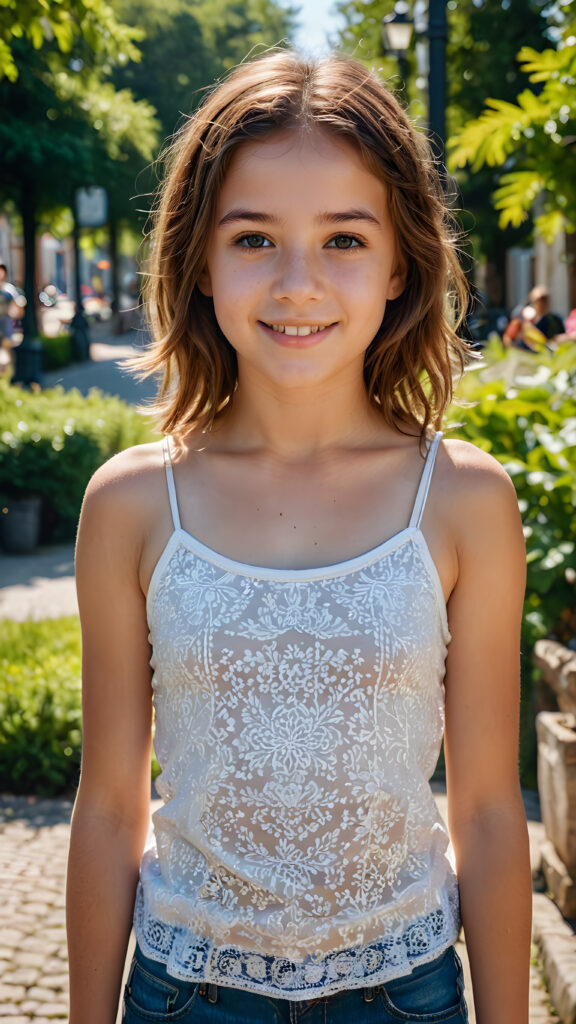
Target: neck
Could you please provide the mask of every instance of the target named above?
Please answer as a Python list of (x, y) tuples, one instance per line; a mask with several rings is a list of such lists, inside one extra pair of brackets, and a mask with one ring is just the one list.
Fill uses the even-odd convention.
[(393, 433), (386, 425), (380, 413), (370, 403), (362, 379), (351, 386), (347, 382), (333, 383), (324, 389), (303, 387), (286, 390), (267, 384), (243, 379), (239, 384), (230, 409), (215, 426), (216, 443), (234, 441), (234, 446), (244, 449), (261, 450), (288, 461), (304, 460), (328, 454), (337, 449), (369, 446), (386, 432)]

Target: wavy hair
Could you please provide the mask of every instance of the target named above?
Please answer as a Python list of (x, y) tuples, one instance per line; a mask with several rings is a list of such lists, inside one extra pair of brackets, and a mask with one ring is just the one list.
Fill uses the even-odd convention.
[(369, 169), (386, 185), (390, 214), (406, 275), (403, 293), (388, 302), (381, 326), (365, 353), (364, 376), (368, 395), (391, 427), (418, 427), (422, 437), (431, 425), (437, 428), (452, 397), (454, 375), (463, 371), (469, 350), (456, 333), (467, 305), (468, 287), (456, 255), (454, 227), (427, 139), (410, 122), (400, 105), (375, 74), (353, 59), (338, 54), (313, 60), (289, 50), (275, 50), (237, 67), (227, 78), (208, 93), (201, 105), (176, 135), (166, 154), (168, 168), (153, 215), (152, 250), (143, 293), (153, 342), (138, 361), (141, 375), (162, 374), (159, 396), (152, 409), (163, 431), (181, 435), (193, 427), (208, 428), (232, 399), (238, 376), (236, 353), (218, 326), (211, 299), (203, 295), (198, 285), (205, 263), (218, 195), (234, 153), (243, 144), (287, 129), (308, 130), (318, 126), (355, 144)]

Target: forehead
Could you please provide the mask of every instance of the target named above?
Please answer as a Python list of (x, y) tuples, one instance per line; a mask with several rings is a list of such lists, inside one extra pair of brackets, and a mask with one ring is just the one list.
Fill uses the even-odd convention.
[(387, 187), (368, 167), (359, 149), (352, 141), (320, 127), (284, 130), (272, 133), (263, 139), (241, 144), (232, 156), (220, 193), (218, 207), (220, 211), (230, 202), (236, 202), (241, 196), (272, 200), (282, 204), (283, 197), (289, 200), (298, 195), (303, 202), (308, 198), (318, 198), (317, 192), (322, 190), (326, 200), (357, 196), (378, 206), (387, 205)]

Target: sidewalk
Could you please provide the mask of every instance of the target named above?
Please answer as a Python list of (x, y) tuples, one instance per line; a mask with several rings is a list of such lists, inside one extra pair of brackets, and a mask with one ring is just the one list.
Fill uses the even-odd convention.
[(99, 388), (106, 394), (115, 395), (132, 404), (147, 402), (155, 395), (157, 389), (154, 381), (150, 379), (142, 383), (136, 380), (122, 364), (123, 359), (138, 353), (148, 341), (148, 334), (144, 329), (134, 330), (118, 335), (108, 333), (104, 325), (96, 325), (90, 329), (91, 343), (90, 349), (91, 359), (86, 362), (74, 364), (61, 370), (44, 374), (43, 388), (62, 385), (66, 390), (77, 387), (84, 395), (93, 387)]
[[(67, 1018), (67, 994), (64, 901), (65, 867), (72, 805), (70, 801), (0, 796), (0, 1021), (10, 1024), (43, 1024)], [(64, 545), (41, 549), (28, 556), (0, 556), (0, 617), (16, 619), (56, 617), (77, 613), (73, 574), (73, 546)], [(564, 1024), (576, 1024), (576, 939), (552, 902), (542, 893), (534, 892), (534, 935), (543, 949), (547, 975), (555, 985), (554, 992), (565, 993)], [(93, 361), (47, 376), (45, 386), (58, 382), (66, 388), (77, 386), (85, 393), (94, 385), (133, 402), (141, 402), (154, 394), (154, 383), (137, 384), (122, 372), (117, 362), (131, 349), (128, 335), (100, 338), (92, 344)], [(531, 969), (530, 1024), (557, 1024), (559, 1018), (551, 1010), (538, 955)], [(537, 870), (544, 834), (536, 793), (525, 793), (533, 868)], [(441, 814), (446, 815), (446, 798), (442, 785), (434, 789)], [(465, 947), (461, 941), (457, 947), (465, 965), (468, 992), (471, 985)], [(474, 1024), (474, 1013), (470, 1006), (470, 1024)]]

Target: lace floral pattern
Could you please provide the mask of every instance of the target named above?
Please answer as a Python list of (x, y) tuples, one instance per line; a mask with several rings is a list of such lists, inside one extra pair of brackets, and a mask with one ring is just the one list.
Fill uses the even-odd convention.
[(437, 760), (443, 729), (443, 679), (448, 631), (437, 576), (422, 534), (412, 527), (376, 551), (335, 568), (286, 573), (247, 567), (242, 572), (177, 529), (155, 572), (148, 601), (156, 713), (156, 750), (162, 773), (157, 784), (165, 805), (155, 814), (155, 846), (144, 855), (135, 922), (137, 937), (147, 955), (167, 963), (172, 974), (297, 998), (380, 981), (409, 971), (413, 962), (433, 958), (454, 941), (458, 930), (457, 888), (447, 852), (448, 840), (427, 783)]

